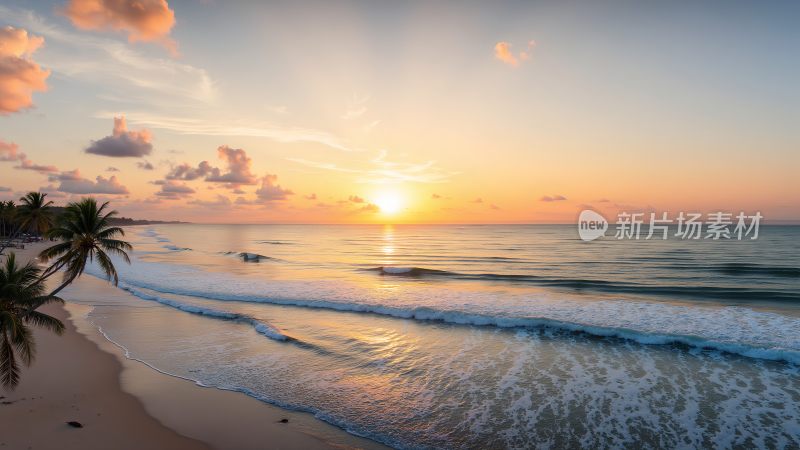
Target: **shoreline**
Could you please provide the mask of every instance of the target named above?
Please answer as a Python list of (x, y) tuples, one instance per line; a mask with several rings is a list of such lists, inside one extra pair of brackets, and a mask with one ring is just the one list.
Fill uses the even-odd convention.
[[(288, 410), (264, 402), (240, 392), (202, 386), (191, 380), (172, 375), (125, 355), (123, 346), (113, 342), (86, 317), (93, 307), (80, 302), (82, 294), (113, 300), (114, 296), (129, 295), (101, 280), (87, 275), (61, 293), (66, 305), (48, 305), (41, 310), (59, 318), (66, 325), (62, 337), (34, 327), (38, 353), (31, 366), (23, 368), (20, 385), (14, 391), (0, 390), (0, 422), (16, 433), (2, 433), (0, 447), (23, 448), (102, 449), (106, 448), (201, 449), (244, 449), (271, 448), (292, 449), (387, 448), (376, 442), (350, 434), (307, 413)], [(45, 245), (34, 244), (16, 252), (21, 263), (33, 258)], [(81, 423), (84, 428), (73, 428), (65, 423), (73, 420)]]

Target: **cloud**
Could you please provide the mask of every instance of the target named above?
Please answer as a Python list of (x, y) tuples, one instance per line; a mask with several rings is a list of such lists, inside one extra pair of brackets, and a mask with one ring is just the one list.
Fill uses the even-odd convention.
[(149, 131), (145, 129), (137, 131), (128, 131), (126, 121), (124, 116), (114, 117), (114, 125), (112, 135), (103, 138), (97, 141), (92, 141), (91, 145), (84, 151), (87, 153), (112, 157), (142, 157), (150, 154), (152, 150), (151, 135)]
[(491, 204), (490, 207), (492, 210), (499, 210), (502, 209), (498, 206), (494, 204)]
[(470, 202), (473, 203), (479, 204), (483, 203), (483, 199), (481, 198), (477, 198), (473, 200)]
[(310, 200), (315, 200), (317, 199), (317, 195), (314, 193), (309, 194), (311, 195), (304, 196), (305, 199)]
[(219, 174), (219, 169), (212, 166), (206, 161), (202, 161), (196, 168), (192, 167), (187, 162), (173, 167), (166, 176), (166, 179), (171, 180), (184, 180), (191, 181), (214, 173)]
[(52, 173), (57, 172), (60, 170), (54, 166), (41, 165), (33, 163), (32, 161), (28, 159), (26, 154), (18, 150), (18, 145), (12, 142), (8, 143), (0, 140), (0, 162), (8, 162), (19, 161), (19, 165), (14, 167), (17, 169), (36, 171), (42, 173)]
[(144, 161), (142, 162), (137, 162), (137, 166), (139, 169), (146, 170), (154, 170), (154, 166), (149, 162), (148, 161)]
[(12, 189), (8, 187), (0, 186), (0, 192), (11, 192), (12, 190)]
[(164, 0), (71, 0), (61, 11), (76, 27), (83, 30), (104, 31), (121, 31), (127, 33), (129, 42), (159, 42), (174, 54), (178, 53), (175, 41), (170, 38), (169, 34), (175, 23), (174, 11), (170, 9), (168, 3)]
[[(172, 59), (156, 58), (138, 52), (119, 40), (75, 32), (51, 22), (31, 10), (0, 5), (0, 17), (9, 23), (19, 25), (45, 37), (48, 43), (48, 51), (37, 57), (41, 63), (64, 77), (91, 83), (93, 88), (105, 99), (143, 104), (150, 110), (156, 106), (169, 107), (186, 106), (188, 100), (197, 105), (206, 105), (217, 97), (216, 85), (206, 71), (200, 68), (178, 62)], [(125, 93), (124, 98), (119, 96), (120, 91)]]
[(120, 195), (129, 193), (128, 189), (120, 183), (114, 175), (107, 179), (102, 176), (97, 176), (95, 181), (83, 178), (80, 174), (79, 169), (63, 172), (49, 177), (50, 182), (59, 182), (57, 191), (76, 194), (101, 194)]
[(358, 118), (364, 115), (367, 111), (366, 103), (369, 101), (369, 97), (359, 97), (354, 95), (350, 101), (348, 105), (347, 109), (341, 118), (345, 120), (350, 120)]
[(358, 196), (351, 195), (348, 199), (350, 202), (357, 203), (364, 203), (364, 199)]
[(26, 158), (23, 153), (20, 161), (20, 165), (15, 167), (17, 169), (26, 170), (30, 170), (42, 173), (54, 173), (60, 171), (57, 167), (50, 165), (42, 165), (36, 164)]
[(563, 201), (567, 200), (567, 198), (561, 195), (548, 196), (546, 195), (540, 198), (540, 201), (545, 202), (552, 202)]
[[(129, 111), (128, 115), (134, 123), (188, 135), (261, 137), (281, 143), (295, 143), (306, 142), (315, 143), (339, 150), (350, 152), (356, 152), (361, 150), (351, 147), (336, 135), (324, 131), (294, 126), (290, 127), (280, 126), (268, 122), (258, 121), (227, 120), (216, 118), (211, 120), (200, 118), (163, 116), (140, 111), (135, 113)], [(113, 114), (107, 112), (99, 112), (96, 117), (104, 118)]]
[(66, 198), (68, 195), (62, 192), (59, 192), (57, 186), (52, 184), (48, 184), (50, 185), (40, 187), (37, 191), (45, 193), (48, 195), (48, 198)]
[(105, 170), (108, 172), (118, 172), (121, 170), (117, 168), (112, 166), (110, 166)]
[(227, 172), (223, 173), (221, 169), (213, 166), (207, 161), (202, 161), (195, 167), (185, 163), (172, 167), (164, 178), (168, 180), (184, 180), (189, 181), (202, 178), (207, 182), (218, 183), (225, 183), (227, 188), (238, 190), (241, 185), (253, 185), (258, 183), (258, 177), (251, 172), (252, 161), (244, 149), (233, 149), (225, 144), (217, 148), (219, 158), (227, 162)]
[(386, 160), (387, 151), (380, 151), (379, 156), (368, 161), (372, 167), (363, 168), (345, 167), (332, 163), (320, 162), (299, 158), (287, 158), (287, 160), (318, 169), (359, 175), (358, 182), (373, 184), (393, 184), (405, 182), (424, 183), (443, 183), (448, 182), (450, 177), (454, 176), (458, 172), (446, 172), (435, 167), (436, 162), (432, 160), (422, 163), (409, 163)]
[(371, 213), (375, 213), (380, 212), (380, 208), (376, 204), (370, 203), (369, 203), (364, 206), (358, 209), (358, 212)]
[(18, 151), (18, 145), (12, 142), (7, 142), (0, 140), (0, 161), (8, 162), (13, 161), (17, 161), (22, 157), (23, 159), (25, 154)]
[(218, 148), (218, 154), (219, 158), (227, 162), (227, 172), (220, 174), (219, 171), (208, 174), (204, 180), (208, 182), (227, 183), (235, 187), (242, 184), (249, 185), (257, 183), (257, 177), (251, 173), (251, 160), (243, 149), (233, 149), (226, 145), (223, 145)]
[(516, 54), (511, 50), (512, 45), (508, 42), (502, 41), (495, 44), (494, 51), (495, 57), (504, 63), (514, 67), (518, 67), (523, 62), (530, 59), (533, 49), (536, 45), (535, 41), (532, 40), (528, 42), (526, 50), (520, 52)]
[(180, 183), (174, 180), (158, 180), (153, 183), (162, 187), (155, 195), (162, 198), (173, 200), (187, 197), (195, 192), (194, 189), (184, 183)]
[(44, 38), (38, 36), (28, 35), (28, 30), (7, 26), (0, 29), (0, 115), (7, 115), (33, 106), (32, 95), (34, 91), (45, 91), (47, 87), (46, 81), (51, 71), (43, 69), (31, 59), (32, 54), (44, 44)]
[(286, 200), (289, 196), (294, 194), (291, 190), (282, 188), (281, 186), (277, 184), (277, 175), (268, 174), (261, 179), (261, 187), (255, 192), (259, 200), (270, 202), (273, 201), (279, 201)]
[(229, 198), (223, 195), (217, 195), (216, 199), (212, 201), (199, 200), (197, 199), (189, 201), (186, 203), (198, 206), (214, 208), (218, 208), (231, 206), (233, 203)]
[(442, 198), (441, 195), (434, 193), (431, 195), (431, 199), (437, 200)]

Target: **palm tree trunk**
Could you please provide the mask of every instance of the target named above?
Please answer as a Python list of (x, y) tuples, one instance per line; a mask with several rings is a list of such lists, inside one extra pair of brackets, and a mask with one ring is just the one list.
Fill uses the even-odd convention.
[(54, 296), (63, 289), (73, 282), (77, 277), (77, 275), (75, 275), (66, 280), (59, 286), (49, 294), (50, 297)]

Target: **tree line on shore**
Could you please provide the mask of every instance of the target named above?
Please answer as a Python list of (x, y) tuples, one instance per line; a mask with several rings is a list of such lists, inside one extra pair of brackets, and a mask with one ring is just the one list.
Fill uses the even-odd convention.
[[(41, 327), (61, 335), (65, 326), (59, 319), (37, 310), (44, 305), (64, 302), (57, 294), (83, 274), (87, 264), (96, 263), (111, 282), (118, 284), (118, 275), (110, 256), (117, 256), (130, 264), (128, 253), (133, 248), (129, 243), (119, 238), (125, 235), (124, 230), (114, 224), (118, 211), (108, 210), (108, 201), (99, 205), (94, 198), (86, 198), (70, 203), (56, 214), (51, 202), (46, 200), (46, 193), (30, 192), (20, 199), (20, 205), (9, 202), (0, 202), (0, 258), (5, 258), (0, 263), (0, 383), (7, 389), (13, 389), (20, 381), (21, 363), (29, 366), (35, 357), (35, 341), (31, 327)], [(44, 268), (33, 261), (21, 265), (13, 251), (6, 252), (17, 239), (31, 236), (41, 237), (54, 242), (37, 255)], [(53, 289), (47, 281), (59, 272), (63, 273), (60, 282)]]

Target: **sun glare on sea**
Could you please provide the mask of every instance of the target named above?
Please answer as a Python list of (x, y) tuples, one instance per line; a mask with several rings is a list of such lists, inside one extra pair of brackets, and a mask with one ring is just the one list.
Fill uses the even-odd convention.
[(381, 192), (374, 197), (373, 203), (380, 209), (381, 213), (391, 215), (400, 212), (403, 206), (403, 198), (398, 192)]

